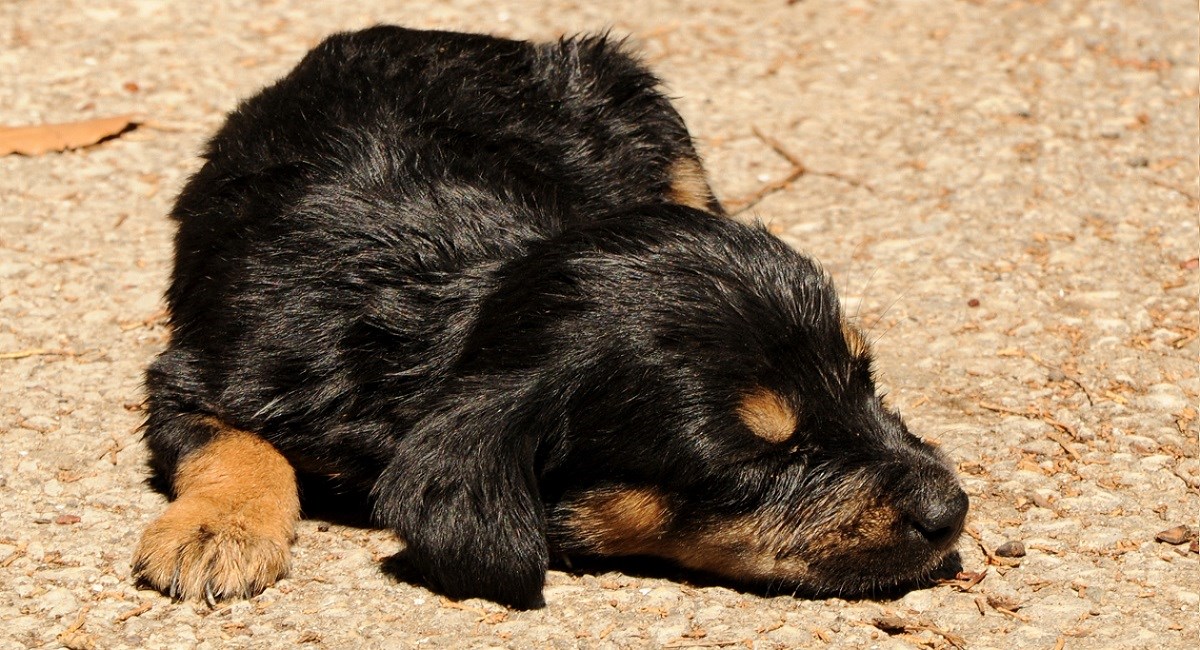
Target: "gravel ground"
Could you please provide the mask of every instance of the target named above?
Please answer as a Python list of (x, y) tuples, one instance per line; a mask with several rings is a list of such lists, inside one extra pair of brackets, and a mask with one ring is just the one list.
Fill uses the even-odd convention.
[[(1155, 534), (1179, 525), (1200, 528), (1200, 466), (1197, 455), (1200, 76), (1196, 2), (1009, 0), (626, 2), (153, 1), (0, 0), (0, 124), (31, 124), (135, 113), (145, 124), (116, 140), (72, 153), (0, 157), (0, 621), (0, 648), (512, 647), (1181, 648), (1200, 645), (1200, 573), (1195, 545), (1158, 542)], [(913, 429), (940, 442), (957, 462), (972, 500), (971, 523), (961, 545), (965, 579), (888, 601), (796, 600), (622, 572), (550, 573), (545, 610), (517, 613), (483, 601), (451, 602), (380, 573), (378, 562), (400, 547), (388, 533), (312, 521), (300, 525), (293, 576), (253, 600), (216, 608), (172, 602), (130, 583), (129, 557), (141, 528), (164, 508), (164, 499), (144, 486), (144, 449), (138, 437), (141, 371), (164, 344), (160, 295), (168, 272), (171, 230), (164, 216), (204, 140), (236, 101), (285, 72), (327, 32), (382, 22), (540, 39), (607, 27), (632, 37), (678, 99), (724, 201), (826, 263), (850, 308), (877, 339), (881, 377)], [(993, 551), (1010, 540), (1024, 543), (1022, 558), (994, 557)]]

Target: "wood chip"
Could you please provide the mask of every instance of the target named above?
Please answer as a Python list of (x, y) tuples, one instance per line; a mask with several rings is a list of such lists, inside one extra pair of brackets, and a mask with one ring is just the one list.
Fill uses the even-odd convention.
[(1185, 544), (1193, 539), (1195, 534), (1187, 525), (1180, 525), (1157, 533), (1155, 537), (1156, 541), (1177, 545)]

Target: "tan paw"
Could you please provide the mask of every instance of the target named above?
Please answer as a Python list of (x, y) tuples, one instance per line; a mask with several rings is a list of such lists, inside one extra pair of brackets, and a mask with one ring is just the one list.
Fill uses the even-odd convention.
[(230, 511), (209, 499), (183, 497), (172, 504), (166, 513), (147, 528), (134, 555), (134, 577), (174, 598), (183, 600), (204, 598), (211, 605), (221, 600), (254, 596), (286, 575), (290, 566), (290, 544), (292, 540), (292, 525), (272, 524), (251, 518), (252, 512)]
[(212, 604), (224, 599), (254, 596), (287, 574), (290, 564), (290, 549), (300, 508), (294, 472), (288, 462), (269, 444), (253, 434), (227, 428), (205, 446), (191, 453), (178, 467), (172, 480), (178, 497), (144, 532), (133, 558), (134, 577), (176, 599), (203, 598)]

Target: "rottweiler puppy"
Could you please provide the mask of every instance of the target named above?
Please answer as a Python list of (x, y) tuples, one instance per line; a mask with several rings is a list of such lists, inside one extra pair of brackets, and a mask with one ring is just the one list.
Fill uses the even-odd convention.
[(520, 608), (537, 607), (550, 555), (653, 556), (737, 582), (767, 584), (817, 594), (857, 594), (926, 576), (955, 545), (968, 502), (944, 456), (910, 433), (876, 393), (868, 343), (842, 313), (833, 286), (819, 266), (763, 230), (723, 217), (682, 121), (650, 72), (617, 43), (601, 35), (537, 44), (469, 34), (380, 27), (329, 37), (288, 75), (238, 107), (205, 149), (205, 163), (175, 203), (175, 267), (168, 292), (171, 341), (147, 372), (149, 466), (173, 502), (146, 530), (133, 558), (136, 577), (173, 597), (217, 600), (254, 595), (286, 574), (300, 504), (297, 477), (319, 477), (334, 500), (368, 505), (375, 521), (403, 538), (408, 559), (430, 587), (454, 598), (482, 597)]

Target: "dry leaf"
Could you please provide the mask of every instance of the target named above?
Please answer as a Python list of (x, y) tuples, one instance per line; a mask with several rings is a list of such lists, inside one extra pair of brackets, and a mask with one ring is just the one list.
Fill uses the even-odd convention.
[(120, 116), (60, 124), (48, 124), (20, 127), (0, 127), (0, 156), (15, 153), (33, 156), (52, 151), (61, 151), (89, 146), (97, 143), (106, 138), (121, 134), (136, 124), (130, 115)]

